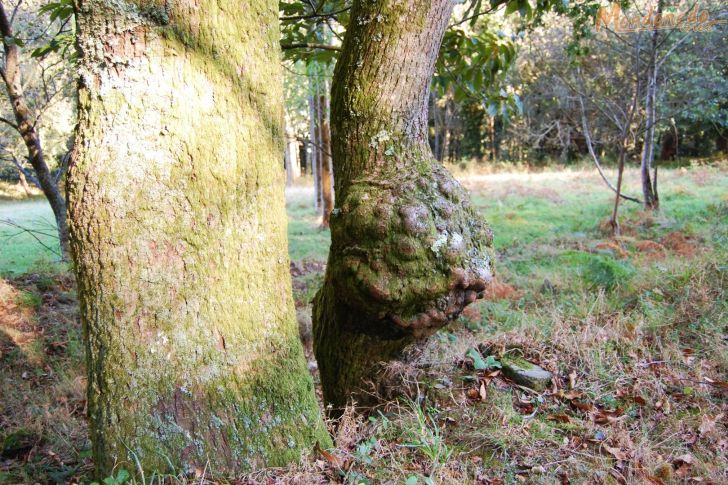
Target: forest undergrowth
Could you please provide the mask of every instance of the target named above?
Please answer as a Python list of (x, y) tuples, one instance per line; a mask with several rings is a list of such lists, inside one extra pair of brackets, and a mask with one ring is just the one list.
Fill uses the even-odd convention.
[[(291, 467), (264, 470), (221, 483), (271, 484), (346, 483), (456, 484), (467, 483), (725, 483), (728, 479), (728, 220), (728, 168), (721, 164), (661, 171), (662, 209), (656, 215), (625, 204), (621, 221), (622, 235), (614, 239), (605, 231), (612, 198), (592, 171), (573, 170), (462, 175), (463, 184), (473, 192), (475, 205), (493, 226), (498, 254), (497, 278), (484, 299), (469, 307), (459, 321), (433, 336), (413, 361), (386, 369), (397, 381), (399, 398), (385, 400), (380, 407), (360, 413), (350, 409), (329, 424), (337, 448), (314, 451)], [(0, 278), (0, 483), (88, 483), (92, 468), (85, 416), (85, 377), (82, 338), (72, 276), (45, 267)], [(298, 319), (312, 372), (317, 371), (310, 347), (310, 301), (322, 281), (328, 247), (328, 232), (319, 230), (310, 187), (296, 187), (288, 190), (290, 255)], [(553, 373), (550, 385), (540, 392), (516, 384), (502, 374), (501, 360), (516, 355)], [(144, 477), (146, 483), (216, 483), (215, 470), (206, 469), (193, 476)], [(127, 470), (117, 470), (106, 484), (133, 483)], [(628, 171), (627, 180), (636, 180), (636, 174)]]

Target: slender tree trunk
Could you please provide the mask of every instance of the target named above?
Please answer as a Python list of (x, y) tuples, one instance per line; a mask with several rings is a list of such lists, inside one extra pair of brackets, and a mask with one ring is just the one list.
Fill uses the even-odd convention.
[(298, 145), (291, 129), (286, 125), (285, 137), (284, 160), (286, 175), (286, 185), (291, 186), (300, 174), (300, 167), (298, 159)]
[(310, 154), (311, 172), (314, 182), (314, 190), (315, 208), (317, 212), (321, 209), (320, 163), (319, 159), (320, 153), (318, 142), (317, 114), (316, 102), (317, 98), (313, 92), (308, 96), (309, 114), (309, 140)]
[[(657, 54), (659, 30), (654, 30), (651, 37), (650, 56), (649, 64), (647, 68), (646, 101), (645, 111), (646, 115), (645, 121), (646, 127), (644, 138), (640, 170), (644, 204), (645, 209), (655, 210), (659, 209), (659, 197), (656, 191), (657, 187), (656, 179), (657, 175), (656, 167), (654, 173), (654, 184), (650, 173), (654, 158), (656, 111), (657, 77), (658, 68), (657, 63)], [(657, 15), (661, 14), (663, 7), (663, 1), (659, 0), (657, 10)]]
[(444, 109), (444, 127), (443, 125), (444, 132), (442, 146), (442, 151), (439, 160), (444, 163), (450, 160), (451, 156), (452, 122), (452, 89), (449, 88), (446, 95), (446, 101)]
[(489, 118), (490, 149), (490, 161), (497, 162), (496, 145), (495, 119), (495, 117), (491, 116)]
[(45, 159), (41, 141), (35, 125), (31, 111), (27, 103), (23, 89), (22, 77), (18, 46), (8, 40), (13, 38), (13, 30), (2, 3), (0, 3), (0, 33), (3, 38), (5, 61), (4, 66), (0, 67), (0, 75), (3, 79), (16, 121), (16, 129), (22, 138), (28, 152), (28, 159), (35, 172), (36, 178), (53, 211), (59, 237), (62, 259), (67, 260), (69, 252), (69, 240), (66, 207), (66, 202), (59, 188), (50, 171)]
[(107, 475), (114, 467), (172, 472), (231, 474), (258, 467), (283, 465), (317, 442), (331, 443), (322, 422), (297, 331), (291, 293), (283, 193), (284, 175), (280, 162), (283, 146), (282, 84), (279, 59), (278, 4), (274, 1), (199, 0), (195, 3), (168, 3), (165, 9), (138, 9), (137, 4), (105, 0), (83, 0), (77, 13), (80, 60), (79, 125), (68, 184), (72, 242), (87, 349), (90, 434), (98, 474)]
[(492, 277), (492, 232), (471, 205), (468, 194), (432, 155), (427, 139), (427, 104), (431, 79), (440, 44), (455, 1), (450, 0), (418, 1), (388, 0), (377, 2), (354, 1), (352, 16), (334, 76), (332, 95), (332, 143), (335, 169), (336, 207), (331, 217), (332, 243), (324, 284), (314, 301), (314, 342), (326, 401), (340, 407), (353, 394), (360, 404), (367, 404), (372, 398), (362, 390), (368, 381), (378, 382), (378, 363), (400, 358), (405, 347), (417, 339), (427, 337), (458, 316), (464, 307), (482, 294)]
[(331, 150), (331, 135), (329, 117), (329, 97), (325, 88), (324, 94), (319, 97), (319, 123), (321, 135), (321, 187), (322, 209), (322, 228), (328, 228), (330, 223), (330, 217), (334, 204), (333, 169)]

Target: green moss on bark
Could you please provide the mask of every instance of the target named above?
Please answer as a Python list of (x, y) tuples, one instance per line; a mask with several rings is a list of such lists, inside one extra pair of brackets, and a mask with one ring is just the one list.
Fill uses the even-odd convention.
[(169, 23), (132, 3), (95, 0), (82, 3), (78, 17), (82, 80), (79, 98), (79, 128), (68, 188), (71, 229), (88, 357), (90, 430), (98, 472), (104, 476), (115, 466), (190, 473), (206, 467), (222, 474), (288, 463), (319, 440), (325, 448), (331, 442), (323, 425), (298, 337), (291, 296), (283, 189), (284, 175), (278, 161), (282, 152), (282, 91), (278, 56), (277, 3), (268, 1), (205, 1), (164, 5)]
[(482, 295), (493, 273), (492, 232), (471, 206), (468, 194), (433, 157), (427, 143), (427, 103), (434, 64), (453, 4), (447, 0), (407, 2), (392, 0), (380, 2), (354, 1), (351, 20), (334, 77), (332, 92), (332, 127), (337, 206), (331, 217), (332, 243), (324, 285), (314, 304), (314, 342), (326, 401), (342, 406), (352, 394), (361, 403), (371, 403), (371, 395), (360, 390), (379, 379), (377, 363), (398, 358), (408, 344), (430, 335), (458, 316), (465, 306)]

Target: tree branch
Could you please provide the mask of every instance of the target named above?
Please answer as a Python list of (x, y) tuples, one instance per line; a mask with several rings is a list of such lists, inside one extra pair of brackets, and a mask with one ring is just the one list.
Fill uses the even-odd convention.
[(28, 170), (24, 167), (22, 165), (14, 154), (11, 153), (10, 155), (13, 163), (19, 171), (21, 171), (25, 177), (33, 183), (37, 188), (42, 190), (40, 183), (36, 177)]
[(327, 19), (338, 15), (347, 11), (352, 7), (346, 7), (339, 10), (333, 12), (325, 13), (317, 13), (315, 12), (310, 14), (284, 17), (280, 17), (279, 21), (290, 21), (303, 20), (315, 18), (320, 18)]
[(337, 51), (341, 50), (339, 47), (325, 44), (309, 43), (294, 43), (292, 44), (281, 44), (281, 48), (284, 50), (301, 49), (317, 49)]
[(11, 121), (3, 117), (0, 117), (0, 122), (6, 123), (8, 125), (17, 130), (19, 129), (18, 125)]
[(588, 150), (601, 177), (605, 183), (614, 193), (619, 195), (621, 198), (632, 201), (639, 204), (643, 204), (640, 200), (634, 197), (628, 196), (621, 193), (613, 185), (608, 179), (603, 171), (597, 155), (594, 150), (590, 134), (585, 110), (582, 96), (580, 94), (578, 98), (581, 110), (582, 120), (584, 135)]

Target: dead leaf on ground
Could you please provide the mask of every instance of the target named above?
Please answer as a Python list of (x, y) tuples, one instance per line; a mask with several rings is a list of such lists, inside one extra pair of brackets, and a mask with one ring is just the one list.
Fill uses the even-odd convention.
[(724, 391), (728, 391), (728, 382), (723, 381), (719, 380), (715, 380), (707, 377), (704, 377), (704, 381), (707, 383)]
[(316, 446), (317, 450), (322, 457), (334, 468), (340, 470), (345, 468), (347, 463), (345, 459), (327, 451), (321, 448), (317, 442)]
[(577, 409), (583, 411), (590, 411), (593, 407), (592, 403), (587, 403), (575, 400), (571, 400), (570, 404)]
[(600, 250), (604, 250), (611, 251), (618, 257), (623, 259), (628, 257), (628, 253), (618, 244), (615, 242), (608, 241), (610, 242), (600, 242), (595, 245), (595, 249)]
[(621, 450), (620, 448), (616, 447), (612, 447), (605, 445), (604, 444), (604, 449), (618, 460), (623, 461), (627, 461), (628, 457), (627, 453)]
[(479, 396), (481, 400), (481, 401), (485, 401), (487, 396), (485, 384), (484, 382), (481, 382), (479, 390)]
[(568, 423), (571, 421), (570, 417), (566, 414), (562, 413), (557, 413), (559, 414), (553, 414), (547, 417), (548, 420), (558, 422), (564, 423)]
[(721, 420), (725, 415), (721, 413), (713, 417), (707, 415), (703, 415), (701, 424), (699, 427), (699, 433), (702, 438), (716, 431), (716, 423)]
[(635, 242), (635, 247), (639, 252), (655, 256), (664, 257), (667, 253), (665, 246), (657, 242), (650, 240), (643, 240)]
[(584, 394), (580, 392), (573, 390), (571, 390), (563, 395), (563, 398), (571, 401), (583, 397)]
[[(696, 463), (696, 459), (690, 454), (686, 453), (675, 458), (672, 462), (677, 471), (676, 473), (680, 473), (682, 469), (686, 473), (688, 472), (690, 467)], [(685, 474), (681, 476), (686, 476)]]
[(663, 480), (658, 477), (650, 475), (646, 475), (645, 478), (647, 482), (648, 483), (652, 485), (664, 485), (665, 483)]

